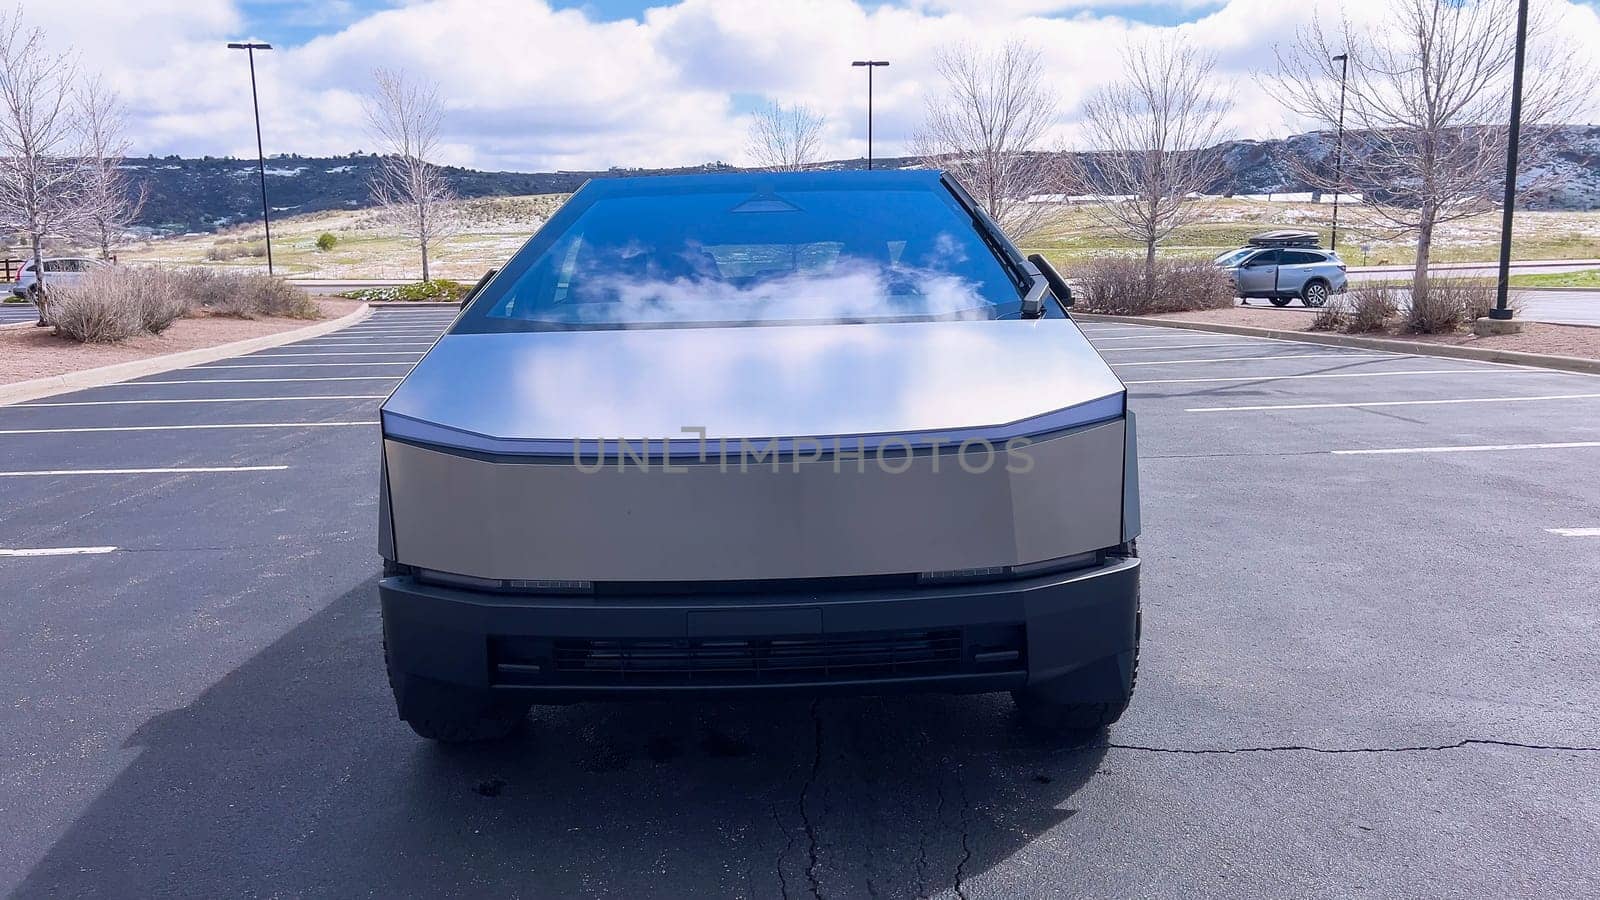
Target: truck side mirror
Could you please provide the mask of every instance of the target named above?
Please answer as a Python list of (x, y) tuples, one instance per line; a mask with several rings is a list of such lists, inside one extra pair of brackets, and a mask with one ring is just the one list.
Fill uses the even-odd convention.
[(460, 303), (460, 308), (465, 309), (470, 302), (497, 273), (499, 269), (491, 268), (462, 296)]
[(1028, 257), (1029, 262), (1033, 263), (1050, 286), (1052, 292), (1063, 305), (1069, 308), (1073, 306), (1075, 301), (1070, 287), (1065, 280), (1042, 254), (1034, 253)]

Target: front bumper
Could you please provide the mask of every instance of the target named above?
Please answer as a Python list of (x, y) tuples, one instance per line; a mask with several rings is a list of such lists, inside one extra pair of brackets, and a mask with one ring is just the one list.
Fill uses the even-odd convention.
[(1066, 678), (1099, 663), (1130, 660), (1138, 626), (1139, 560), (1110, 556), (1090, 568), (1017, 580), (922, 587), (842, 591), (604, 596), (513, 595), (462, 590), (423, 583), (408, 575), (385, 577), (379, 587), (386, 647), (396, 676), (517, 695), (537, 703), (582, 699), (735, 692), (872, 693), (923, 691), (963, 693), (1008, 690)]

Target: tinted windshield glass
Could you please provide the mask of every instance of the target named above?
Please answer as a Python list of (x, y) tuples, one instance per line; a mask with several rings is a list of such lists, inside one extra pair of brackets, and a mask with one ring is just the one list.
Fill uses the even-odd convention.
[(672, 179), (606, 185), (579, 193), (506, 267), (458, 324), (457, 331), (508, 331), (556, 328), (615, 328), (702, 324), (765, 324), (1008, 317), (1018, 314), (1020, 291), (952, 194), (934, 178), (876, 182), (798, 176), (698, 178), (690, 186)]
[(1245, 257), (1254, 252), (1254, 248), (1245, 248), (1220, 255), (1213, 261), (1220, 266), (1231, 266), (1238, 265)]

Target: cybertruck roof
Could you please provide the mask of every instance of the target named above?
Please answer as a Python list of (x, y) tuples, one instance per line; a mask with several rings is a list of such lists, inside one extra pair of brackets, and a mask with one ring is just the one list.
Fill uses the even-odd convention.
[(442, 447), (503, 454), (570, 455), (577, 442), (650, 439), (698, 446), (700, 427), (710, 440), (856, 438), (867, 444), (892, 437), (912, 445), (976, 438), (995, 440), (1053, 432), (1122, 415), (1124, 387), (1059, 306), (1047, 305), (1044, 318), (1022, 318), (1021, 300), (1034, 276), (1016, 252), (938, 171), (895, 171), (683, 176), (597, 180), (583, 187), (509, 262), (385, 402), (382, 417), (386, 435)]

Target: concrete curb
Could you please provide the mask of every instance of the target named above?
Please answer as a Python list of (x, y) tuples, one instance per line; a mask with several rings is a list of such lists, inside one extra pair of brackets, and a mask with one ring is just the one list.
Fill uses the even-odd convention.
[(0, 386), (0, 406), (37, 399), (77, 390), (105, 385), (280, 346), (330, 333), (361, 321), (371, 315), (371, 309), (364, 305), (342, 317), (306, 327), (244, 340), (25, 381)]
[(1600, 359), (1592, 359), (1511, 351), (1337, 334), (1313, 334), (1248, 326), (1122, 316), (1075, 313), (1072, 318), (1084, 321), (1157, 326), (1341, 347), (1381, 350), (1394, 353), (1423, 355), (1547, 368), (1586, 374), (1600, 374)]
[(459, 308), (459, 301), (367, 301), (369, 306), (376, 308)]

